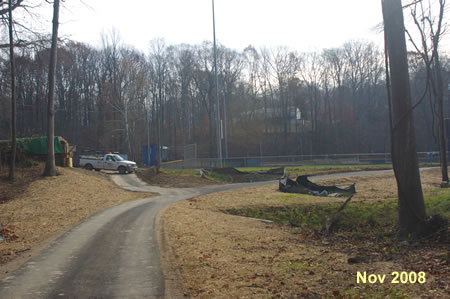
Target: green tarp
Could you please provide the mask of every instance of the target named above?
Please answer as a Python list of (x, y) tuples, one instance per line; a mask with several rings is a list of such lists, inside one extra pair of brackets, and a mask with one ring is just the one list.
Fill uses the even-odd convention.
[[(46, 135), (41, 137), (17, 138), (17, 146), (19, 151), (29, 153), (42, 155), (47, 154), (47, 139)], [(63, 148), (60, 141), (58, 137), (54, 136), (54, 143), (55, 153), (64, 153)]]

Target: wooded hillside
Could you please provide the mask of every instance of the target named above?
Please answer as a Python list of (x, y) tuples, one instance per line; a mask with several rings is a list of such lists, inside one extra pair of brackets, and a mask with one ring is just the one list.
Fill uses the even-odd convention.
[[(298, 53), (285, 47), (256, 49), (250, 46), (241, 52), (222, 46), (218, 47), (219, 94), (226, 141), (223, 146), (225, 157), (241, 156), (389, 152), (388, 106), (385, 87), (384, 54), (373, 44), (353, 40), (338, 48), (328, 49), (314, 53)], [(130, 158), (140, 161), (142, 145), (158, 142), (158, 123), (161, 129), (161, 144), (169, 146), (171, 159), (182, 159), (182, 146), (197, 142), (199, 157), (216, 157), (215, 88), (212, 45), (208, 41), (198, 45), (166, 45), (163, 40), (151, 41), (149, 53), (142, 53), (121, 43), (115, 31), (103, 37), (103, 46), (98, 48), (68, 40), (59, 46), (57, 70), (55, 134), (65, 138), (80, 149), (116, 151), (129, 154)], [(21, 48), (16, 51), (17, 89), (17, 137), (46, 134), (46, 103), (49, 57), (49, 46), (44, 44), (33, 48)], [(433, 123), (430, 101), (426, 98), (415, 111), (418, 151), (438, 150), (433, 134), (437, 127)], [(0, 59), (0, 140), (10, 138), (10, 99), (9, 60), (4, 54)], [(414, 101), (418, 100), (424, 91), (426, 71), (418, 55), (410, 54), (410, 70)], [(444, 81), (450, 77), (450, 59), (442, 53)]]

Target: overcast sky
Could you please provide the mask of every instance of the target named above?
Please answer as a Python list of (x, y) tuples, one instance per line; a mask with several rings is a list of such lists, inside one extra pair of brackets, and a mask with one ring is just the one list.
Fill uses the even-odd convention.
[[(216, 22), (216, 33), (218, 42), (228, 47), (240, 50), (251, 44), (257, 47), (264, 46), (286, 46), (299, 51), (317, 50), (327, 47), (337, 47), (352, 39), (360, 39), (381, 41), (382, 35), (376, 30), (376, 26), (382, 22), (380, 0), (219, 0), (215, 0)], [(157, 38), (164, 38), (168, 44), (176, 44), (180, 43), (197, 44), (205, 40), (212, 40), (212, 0), (130, 0), (126, 1), (112, 0), (65, 0), (61, 15), (60, 34), (100, 47), (100, 36), (102, 32), (109, 32), (114, 26), (120, 33), (122, 41), (146, 52), (151, 40)], [(45, 18), (51, 19), (51, 10)], [(52, 8), (47, 6), (46, 11)]]
[[(266, 46), (270, 47), (285, 46), (298, 51), (315, 51), (325, 48), (338, 47), (351, 40), (362, 40), (373, 41), (381, 46), (383, 38), (379, 28), (382, 21), (381, 0), (215, 0), (216, 22), (216, 33), (218, 42), (228, 47), (241, 50), (251, 44), (257, 47)], [(61, 12), (60, 35), (101, 47), (101, 32), (110, 32), (113, 27), (119, 31), (122, 42), (133, 46), (147, 53), (151, 39), (164, 38), (167, 44), (198, 44), (206, 40), (212, 41), (212, 0), (206, 0), (65, 0)], [(51, 7), (46, 4), (44, 19), (48, 19), (48, 26), (50, 30)]]

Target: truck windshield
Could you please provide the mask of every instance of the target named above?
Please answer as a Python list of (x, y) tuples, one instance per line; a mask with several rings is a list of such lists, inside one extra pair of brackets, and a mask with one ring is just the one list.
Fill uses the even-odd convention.
[(115, 161), (123, 161), (124, 160), (121, 156), (117, 155), (115, 155), (113, 156)]

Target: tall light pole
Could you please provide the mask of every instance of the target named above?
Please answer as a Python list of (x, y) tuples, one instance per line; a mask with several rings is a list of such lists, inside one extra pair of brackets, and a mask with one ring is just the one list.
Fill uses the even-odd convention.
[(213, 33), (214, 55), (214, 63), (216, 87), (216, 110), (217, 114), (216, 116), (217, 138), (217, 147), (219, 163), (219, 167), (221, 168), (223, 167), (222, 154), (221, 133), (221, 124), (220, 115), (219, 96), (218, 79), (217, 60), (217, 51), (216, 44), (215, 23), (215, 17), (214, 0), (212, 0), (212, 4), (213, 26)]

